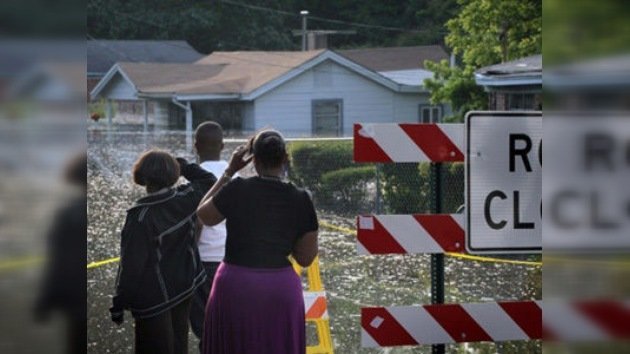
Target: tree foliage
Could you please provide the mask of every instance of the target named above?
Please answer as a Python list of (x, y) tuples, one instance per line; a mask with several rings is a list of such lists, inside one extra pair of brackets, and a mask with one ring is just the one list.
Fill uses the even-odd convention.
[(481, 87), (477, 86), (474, 79), (474, 71), (481, 67), (520, 58), (529, 55), (541, 53), (542, 41), (542, 0), (457, 0), (461, 7), (460, 12), (446, 23), (449, 32), (445, 39), (446, 43), (461, 60), (460, 67), (451, 68), (448, 62), (434, 63), (425, 63), (426, 67), (435, 73), (435, 78), (425, 80), (425, 85), (431, 92), (431, 102), (436, 103), (450, 103), (455, 114), (447, 119), (456, 121), (462, 120), (466, 111), (477, 109), (485, 109), (487, 105), (486, 96)]
[[(240, 50), (263, 48), (273, 50), (295, 48), (290, 31), (284, 31), (284, 17), (280, 14), (269, 11), (261, 12), (233, 6), (217, 1), (181, 0), (88, 0), (87, 28), (89, 36), (99, 39), (171, 39), (186, 40), (201, 53), (208, 53), (215, 50)], [(267, 6), (276, 6), (283, 1), (266, 0)]]
[(487, 108), (487, 96), (482, 87), (478, 86), (474, 79), (474, 70), (472, 66), (458, 67), (451, 67), (448, 61), (444, 60), (438, 63), (429, 61), (425, 62), (425, 67), (434, 73), (434, 78), (425, 80), (425, 86), (431, 93), (431, 102), (435, 104), (442, 103), (447, 103), (451, 105), (453, 111), (453, 115), (449, 117), (445, 117), (445, 121), (450, 122), (457, 122), (461, 121), (465, 113), (472, 110), (479, 110)]
[(447, 22), (449, 33), (446, 37), (446, 42), (456, 55), (460, 55), (465, 66), (472, 66), (476, 68), (516, 59), (528, 55), (540, 53), (542, 44), (542, 0), (458, 0), (462, 6), (459, 14)]
[(546, 0), (543, 5), (543, 20), (545, 28), (545, 39), (543, 43), (544, 57), (544, 65), (550, 64), (552, 65), (610, 55), (627, 54), (630, 47), (630, 22), (628, 18), (630, 11), (630, 2), (626, 1)]
[(330, 0), (261, 0), (257, 1), (231, 0), (88, 0), (88, 16), (87, 27), (89, 36), (99, 39), (184, 39), (200, 52), (207, 53), (217, 50), (295, 50), (301, 47), (300, 38), (293, 35), (291, 31), (301, 29), (300, 10), (309, 10), (308, 29), (355, 30), (356, 34), (335, 35), (328, 38), (330, 48), (353, 48), (358, 47), (442, 44), (446, 33), (445, 22), (457, 12), (457, 0), (404, 0), (398, 1)]

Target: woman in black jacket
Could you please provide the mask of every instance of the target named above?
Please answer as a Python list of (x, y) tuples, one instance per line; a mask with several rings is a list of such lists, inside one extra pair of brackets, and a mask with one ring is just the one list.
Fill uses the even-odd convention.
[[(135, 353), (176, 354), (187, 353), (188, 335), (188, 321), (190, 298), (194, 290), (205, 281), (205, 274), (199, 258), (195, 234), (195, 210), (202, 197), (216, 181), (214, 175), (193, 164), (189, 164), (183, 159), (176, 159), (166, 152), (152, 150), (145, 153), (138, 159), (133, 168), (134, 182), (146, 188), (148, 195), (140, 199), (128, 211), (121, 237), (121, 260), (118, 271), (116, 291), (110, 311), (113, 321), (119, 324), (123, 322), (123, 309), (130, 310), (135, 320)], [(188, 184), (173, 187), (181, 175), (188, 180)]]

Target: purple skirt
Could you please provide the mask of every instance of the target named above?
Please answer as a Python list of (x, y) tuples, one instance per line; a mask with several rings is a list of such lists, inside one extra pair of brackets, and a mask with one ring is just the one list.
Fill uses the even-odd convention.
[(203, 354), (304, 354), (306, 349), (305, 328), (305, 312), (300, 278), (291, 267), (272, 269), (260, 269), (231, 265), (223, 262), (218, 268), (206, 308), (203, 341)]

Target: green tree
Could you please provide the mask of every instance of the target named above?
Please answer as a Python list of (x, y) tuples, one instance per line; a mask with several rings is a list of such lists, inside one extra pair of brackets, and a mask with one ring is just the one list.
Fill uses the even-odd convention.
[[(188, 41), (194, 48), (203, 53), (207, 53), (217, 50), (246, 50), (251, 49), (284, 50), (297, 49), (297, 44), (285, 22), (287, 16), (275, 11), (258, 10), (217, 1), (185, 0), (88, 0), (87, 30), (89, 35), (98, 39), (183, 39)], [(274, 9), (282, 6), (283, 0), (260, 1), (260, 8)]]
[(485, 95), (480, 87), (475, 84), (474, 71), (481, 67), (511, 60), (541, 52), (542, 44), (542, 0), (458, 0), (460, 12), (446, 24), (449, 32), (445, 39), (446, 43), (461, 60), (461, 67), (451, 68), (447, 62), (435, 63), (425, 63), (426, 67), (436, 73), (435, 78), (425, 80), (425, 84), (431, 92), (432, 103), (450, 103), (455, 111), (451, 120), (461, 120), (466, 111), (473, 109), (484, 109), (487, 103)]
[(410, 38), (417, 41), (414, 43), (433, 44), (444, 44), (444, 39), (447, 29), (445, 25), (447, 21), (457, 15), (459, 8), (457, 0), (418, 0), (411, 3), (409, 8), (414, 12), (417, 23), (421, 25), (421, 32)]
[(624, 1), (546, 0), (543, 5), (543, 20), (545, 28), (545, 40), (543, 44), (544, 58), (544, 65), (552, 65), (610, 55), (627, 54), (630, 49), (630, 22), (628, 18), (630, 11), (630, 2)]
[(447, 22), (449, 33), (446, 38), (446, 42), (456, 55), (461, 56), (463, 63), (468, 66), (482, 67), (519, 58), (528, 55), (540, 53), (542, 44), (542, 0), (459, 0), (461, 11), (457, 16)]
[(356, 30), (356, 34), (336, 35), (329, 37), (329, 47), (334, 48), (344, 48), (432, 44), (442, 44), (446, 29), (443, 24), (454, 14), (457, 7), (456, 0), (404, 0), (398, 1), (330, 0), (262, 0), (256, 1), (229, 0), (88, 0), (88, 13), (87, 26), (89, 36), (100, 39), (185, 39), (200, 52), (207, 53), (216, 50), (300, 50), (300, 38), (293, 36), (292, 31), (301, 28), (300, 10), (310, 11), (308, 29)]
[(429, 61), (425, 62), (425, 67), (434, 73), (434, 78), (425, 80), (424, 85), (431, 93), (431, 102), (435, 104), (444, 103), (450, 104), (453, 110), (453, 115), (443, 118), (447, 122), (461, 122), (466, 112), (473, 110), (479, 110), (487, 108), (487, 96), (482, 87), (478, 86), (474, 79), (474, 67), (470, 66), (460, 67), (451, 67), (448, 61), (444, 60), (438, 63)]

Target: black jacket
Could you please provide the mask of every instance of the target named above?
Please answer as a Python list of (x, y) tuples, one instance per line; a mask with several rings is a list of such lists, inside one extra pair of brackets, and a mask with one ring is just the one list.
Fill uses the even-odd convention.
[(86, 308), (83, 304), (86, 294), (87, 284), (86, 275), (87, 209), (86, 210), (87, 200), (85, 193), (59, 210), (55, 217), (53, 226), (48, 235), (48, 254), (43, 281), (43, 287), (36, 305), (36, 311), (43, 316), (47, 311), (59, 310), (77, 320), (86, 320)]
[(113, 299), (112, 313), (120, 313), (125, 309), (130, 310), (135, 318), (145, 318), (157, 315), (173, 307), (188, 297), (205, 279), (206, 275), (200, 261), (195, 234), (196, 209), (203, 196), (216, 181), (216, 177), (195, 164), (181, 163), (181, 173), (190, 183), (139, 199), (134, 206), (127, 211), (127, 217), (121, 236), (121, 256), (116, 285), (116, 294)]

